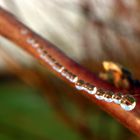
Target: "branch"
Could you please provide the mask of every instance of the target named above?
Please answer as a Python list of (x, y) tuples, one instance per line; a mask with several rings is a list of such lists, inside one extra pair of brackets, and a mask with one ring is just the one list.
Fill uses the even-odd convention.
[[(69, 114), (66, 110), (61, 101), (59, 97), (62, 95), (60, 94), (66, 93), (72, 103), (78, 106), (79, 110), (82, 111), (82, 118), (85, 113), (86, 115), (86, 108), (84, 111), (85, 111), (83, 115), (83, 105), (84, 107), (85, 105), (87, 109), (91, 108), (91, 105), (86, 103), (88, 102), (89, 103), (87, 98), (84, 98), (84, 96), (80, 96), (77, 94), (77, 91), (73, 91), (76, 95), (70, 93), (73, 92), (67, 88), (65, 85), (61, 84), (60, 84), (56, 86), (50, 78), (45, 75), (34, 69), (25, 68), (25, 67), (16, 60), (9, 55), (11, 54), (7, 53), (0, 45), (1, 52), (0, 50), (0, 55), (4, 60), (8, 66), (7, 68), (9, 72), (15, 75), (21, 80), (30, 86), (35, 87), (41, 90), (42, 91), (41, 93), (53, 108), (59, 119), (75, 130), (87, 139), (97, 139), (96, 137), (89, 126), (88, 127), (87, 122), (83, 121), (83, 119), (78, 118), (78, 120), (76, 120), (72, 117)], [(63, 90), (63, 93), (61, 90), (59, 95), (57, 94), (60, 89)], [(54, 88), (55, 85), (56, 87)], [(47, 99), (46, 97), (47, 95)], [(99, 140), (99, 136), (98, 139)]]
[[(98, 78), (97, 76), (78, 64), (71, 59), (69, 58), (51, 43), (32, 31), (27, 27), (17, 20), (13, 15), (1, 8), (0, 9), (0, 34), (16, 44), (21, 48), (22, 48), (32, 55), (38, 60), (47, 68), (53, 72), (60, 78), (64, 80), (70, 85), (74, 87), (75, 87), (75, 84), (71, 82), (67, 78), (63, 76), (59, 73), (47, 62), (39, 56), (43, 55), (40, 51), (42, 48), (49, 54), (66, 69), (77, 76), (78, 76), (78, 79), (81, 79), (94, 85), (97, 87), (106, 89), (108, 90), (117, 91), (120, 89), (117, 89), (106, 82)], [(140, 112), (138, 108), (140, 105), (139, 101), (134, 111), (128, 112), (127, 112), (123, 110), (117, 105), (113, 103), (105, 103), (107, 102), (97, 100), (93, 95), (89, 94), (86, 93), (88, 92), (81, 91), (83, 92), (79, 92), (79, 94), (83, 94), (87, 97), (93, 102), (94, 102), (99, 106), (105, 111), (112, 115), (112, 116), (118, 120), (132, 131), (138, 135), (140, 136), (140, 118), (138, 117), (139, 113)], [(140, 91), (140, 88), (134, 88), (134, 92), (137, 93)], [(38, 45), (40, 49), (35, 49)]]

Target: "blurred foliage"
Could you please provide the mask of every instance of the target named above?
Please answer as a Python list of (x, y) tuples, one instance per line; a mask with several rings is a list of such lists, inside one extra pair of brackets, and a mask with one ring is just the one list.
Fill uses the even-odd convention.
[(16, 140), (21, 139), (26, 140), (37, 139), (41, 140), (48, 139), (61, 139), (59, 140), (66, 139), (70, 140), (73, 139), (80, 139), (80, 136), (78, 135), (72, 130), (67, 127), (56, 119), (55, 115), (48, 103), (44, 101), (44, 99), (37, 94), (38, 92), (37, 90), (30, 88), (25, 85), (17, 83), (14, 85), (15, 84), (9, 85), (5, 84), (1, 85), (0, 90), (0, 106), (1, 110), (0, 115), (0, 139), (6, 140), (10, 140), (12, 139)]

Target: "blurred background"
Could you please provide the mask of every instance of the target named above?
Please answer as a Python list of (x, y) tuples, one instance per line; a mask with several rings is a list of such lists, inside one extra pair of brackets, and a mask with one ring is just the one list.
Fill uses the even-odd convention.
[[(54, 75), (45, 69), (35, 60), (31, 56), (20, 49), (14, 44), (0, 36), (0, 140), (83, 140), (121, 140), (125, 139), (130, 140), (138, 140), (139, 138), (128, 130), (86, 98), (73, 89)], [(131, 1), (125, 0), (53, 0), (0, 0), (0, 6), (8, 10), (15, 15), (18, 19), (24, 23), (37, 33), (52, 42), (70, 57), (98, 75), (99, 72), (103, 70), (102, 65), (102, 61), (107, 60), (119, 63), (128, 68), (133, 74), (134, 78), (140, 79), (140, 67), (139, 63), (140, 57), (140, 28), (139, 24), (140, 20), (140, 0), (134, 0)]]

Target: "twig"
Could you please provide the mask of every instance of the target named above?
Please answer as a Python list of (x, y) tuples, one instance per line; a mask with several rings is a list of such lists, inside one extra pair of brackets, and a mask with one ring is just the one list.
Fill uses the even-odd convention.
[[(44, 39), (32, 31), (16, 19), (13, 15), (1, 8), (0, 9), (0, 34), (10, 40), (16, 44), (18, 44), (21, 48), (25, 49), (28, 53), (32, 54), (35, 58), (43, 63), (45, 67), (49, 69), (54, 72), (57, 76), (64, 80), (69, 84), (72, 86), (75, 86), (70, 81), (65, 79), (61, 74), (56, 72), (47, 62), (40, 58), (41, 54), (35, 49), (34, 48), (29, 41), (33, 41), (30, 39), (34, 39), (37, 41), (37, 45), (38, 45), (42, 47), (43, 46), (46, 51), (56, 60), (61, 63), (64, 67), (73, 73), (78, 76), (78, 78), (91, 83), (92, 84), (96, 86), (114, 91), (115, 91), (119, 90), (117, 89), (106, 82), (100, 79), (94, 74), (90, 72), (83, 67), (78, 64), (68, 57), (52, 44), (48, 41)], [(113, 103), (105, 103), (107, 102), (97, 100), (94, 96), (85, 92), (79, 92), (79, 94), (83, 94), (98, 105), (105, 111), (109, 113), (113, 116), (132, 131), (138, 135), (140, 136), (140, 120), (138, 116), (139, 108), (138, 110), (139, 102), (135, 110), (131, 112), (127, 112), (123, 110), (117, 105)], [(139, 90), (140, 92), (140, 88), (135, 88), (133, 92), (138, 93)]]
[[(54, 94), (56, 93), (60, 90), (58, 89), (59, 85), (54, 88), (54, 84), (50, 78), (48, 78), (44, 75), (37, 71), (32, 69), (28, 69), (22, 66), (18, 61), (13, 58), (11, 58), (10, 54), (9, 54), (4, 50), (0, 47), (1, 50), (0, 53), (1, 58), (3, 58), (8, 66), (7, 68), (10, 73), (12, 73), (27, 84), (31, 86), (39, 88), (42, 92), (43, 96), (48, 97), (44, 99), (47, 100), (48, 100), (51, 106), (52, 106), (56, 113), (59, 118), (60, 119), (70, 127), (74, 129), (79, 133), (86, 139), (96, 139), (96, 138), (90, 127), (86, 123), (79, 119), (77, 120), (73, 119), (65, 109), (63, 106), (63, 103), (61, 103), (60, 98), (57, 97), (62, 95), (60, 94)], [(64, 90), (63, 91), (67, 94), (68, 92), (67, 97), (69, 94), (70, 99), (75, 100), (75, 105), (79, 106), (80, 101), (81, 103), (81, 99), (83, 100), (82, 103), (82, 105), (86, 104), (85, 106), (88, 108), (91, 107), (88, 105), (87, 107), (86, 101), (87, 103), (87, 98), (84, 98), (84, 96), (81, 96), (82, 98), (79, 97), (79, 95), (74, 96), (74, 95), (69, 93), (70, 92), (67, 88), (67, 91), (63, 86), (59, 88)], [(80, 107), (79, 109), (83, 111), (83, 108)], [(74, 93), (76, 92), (78, 91), (74, 91)], [(10, 70), (9, 68), (10, 66)]]

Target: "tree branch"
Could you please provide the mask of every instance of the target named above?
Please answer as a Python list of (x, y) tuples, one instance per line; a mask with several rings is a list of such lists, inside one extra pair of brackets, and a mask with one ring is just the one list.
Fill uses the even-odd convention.
[[(54, 70), (45, 60), (40, 57), (42, 55), (40, 51), (34, 47), (39, 46), (46, 50), (46, 52), (50, 54), (53, 58), (68, 70), (72, 73), (78, 76), (78, 78), (90, 83), (100, 88), (102, 88), (114, 91), (119, 91), (119, 89), (117, 89), (106, 82), (98, 78), (97, 76), (78, 64), (68, 57), (51, 43), (32, 31), (27, 27), (20, 22), (11, 14), (5, 10), (1, 8), (0, 9), (0, 34), (16, 44), (21, 48), (22, 48), (32, 55), (38, 60), (47, 68), (53, 72), (59, 77), (64, 80), (70, 85), (74, 87), (75, 85), (63, 76), (59, 73)], [(135, 111), (127, 112), (123, 110), (117, 105), (113, 103), (105, 103), (107, 102), (97, 100), (93, 95), (89, 94), (86, 93), (88, 92), (81, 91), (83, 92), (79, 92), (79, 94), (83, 94), (87, 97), (93, 102), (94, 102), (102, 108), (102, 109), (110, 114), (135, 133), (140, 136), (140, 123), (139, 114), (140, 110), (139, 109), (140, 104), (138, 101), (137, 106), (134, 110)], [(138, 93), (140, 90), (140, 88), (134, 88), (134, 93)], [(31, 41), (35, 41), (34, 45)]]

